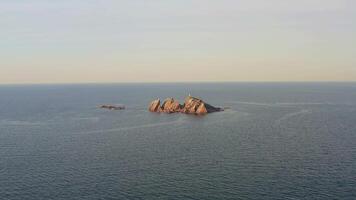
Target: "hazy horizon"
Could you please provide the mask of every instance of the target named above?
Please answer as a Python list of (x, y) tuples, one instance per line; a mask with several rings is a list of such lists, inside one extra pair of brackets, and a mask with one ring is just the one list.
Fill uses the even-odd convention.
[(224, 0), (218, 1), (206, 0), (138, 1), (127, 0), (117, 1), (112, 0), (64, 1), (35, 0), (21, 1), (0, 0), (0, 80), (0, 84), (108, 83), (169, 82), (351, 82), (356, 81), (356, 24), (351, 20), (356, 18), (356, 2), (351, 0), (304, 0), (296, 1), (274, 0), (269, 1), (257, 0)]
[(174, 84), (189, 84), (193, 85), (198, 84), (356, 84), (356, 81), (168, 81), (163, 81), (159, 82), (155, 81), (147, 81), (143, 82), (137, 81), (130, 81), (132, 82), (126, 81), (128, 82), (41, 82), (31, 83), (27, 82), (19, 83), (0, 83), (0, 86), (25, 86), (30, 85), (28, 86), (35, 85), (114, 85), (119, 84), (117, 85), (144, 84), (167, 84), (165, 85)]

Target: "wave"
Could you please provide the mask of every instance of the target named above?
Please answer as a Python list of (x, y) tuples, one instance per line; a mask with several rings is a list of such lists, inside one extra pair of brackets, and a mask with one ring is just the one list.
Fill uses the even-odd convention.
[(278, 125), (282, 123), (284, 121), (288, 119), (299, 115), (310, 114), (311, 112), (311, 110), (308, 110), (304, 109), (302, 110), (290, 113), (287, 114), (276, 120), (275, 123)]
[(74, 120), (81, 121), (84, 120), (82, 121), (87, 121), (98, 122), (99, 121), (99, 117), (76, 117), (72, 118)]
[(292, 106), (297, 105), (295, 106), (300, 105), (347, 105), (352, 106), (353, 104), (336, 103), (324, 102), (308, 102), (310, 103), (304, 102), (297, 102), (293, 103), (287, 102), (283, 102), (281, 103), (276, 103), (276, 105), (290, 105)]
[(121, 127), (110, 129), (98, 130), (90, 131), (80, 132), (75, 134), (90, 134), (103, 133), (107, 133), (121, 131), (134, 130), (132, 129), (148, 128), (157, 127), (161, 126), (170, 125), (183, 123), (184, 121), (180, 119), (177, 120), (168, 122), (155, 123), (149, 124), (138, 125), (136, 126), (125, 127)]
[(240, 101), (231, 101), (227, 103), (236, 104), (244, 104), (249, 105), (264, 106), (275, 106), (274, 104), (268, 103), (251, 102)]
[(40, 126), (48, 124), (44, 122), (35, 122), (27, 121), (11, 120), (1, 120), (0, 123), (1, 126)]
[(356, 104), (346, 103), (339, 103), (321, 102), (280, 102), (272, 103), (254, 102), (236, 101), (232, 101), (227, 103), (238, 104), (254, 105), (259, 106), (269, 106), (273, 107), (284, 106), (292, 106), (309, 105), (336, 105), (351, 106), (355, 106)]

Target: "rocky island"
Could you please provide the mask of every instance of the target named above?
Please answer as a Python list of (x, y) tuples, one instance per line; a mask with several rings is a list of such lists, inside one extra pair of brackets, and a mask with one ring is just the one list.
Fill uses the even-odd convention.
[(190, 96), (189, 96), (184, 99), (186, 100), (185, 101), (183, 105), (182, 105), (176, 100), (172, 98), (168, 98), (164, 101), (162, 105), (161, 104), (160, 99), (155, 100), (150, 103), (149, 107), (149, 111), (153, 112), (162, 113), (182, 113), (191, 114), (202, 115), (210, 113), (215, 112), (223, 111), (223, 109), (209, 105), (202, 100), (198, 98)]
[(113, 110), (124, 110), (125, 108), (125, 106), (121, 105), (100, 105), (99, 108)]

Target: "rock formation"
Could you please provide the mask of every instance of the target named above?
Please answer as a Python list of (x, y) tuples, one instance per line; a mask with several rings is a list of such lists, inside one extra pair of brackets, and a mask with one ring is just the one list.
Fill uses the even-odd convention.
[(154, 112), (159, 112), (160, 110), (160, 99), (159, 99), (152, 101), (149, 107), (149, 111)]
[(161, 113), (161, 112), (166, 113), (179, 113), (177, 112), (189, 114), (203, 115), (209, 113), (221, 111), (223, 110), (222, 108), (218, 108), (210, 105), (206, 103), (202, 100), (194, 97), (189, 96), (185, 98), (185, 101), (183, 105), (179, 104), (179, 102), (172, 98), (168, 98), (164, 101), (162, 105), (160, 103), (160, 99), (155, 100), (150, 103), (149, 107), (149, 111)]
[(121, 105), (100, 105), (99, 108), (113, 110), (121, 110), (125, 109), (125, 106)]
[(176, 112), (180, 110), (181, 110), (181, 106), (178, 101), (177, 101), (172, 98), (167, 98), (164, 102), (161, 107), (161, 112), (172, 113)]

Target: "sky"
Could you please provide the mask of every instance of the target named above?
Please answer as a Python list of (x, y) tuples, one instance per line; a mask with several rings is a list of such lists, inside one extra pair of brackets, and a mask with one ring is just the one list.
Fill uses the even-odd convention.
[(165, 0), (0, 0), (0, 84), (47, 83), (95, 83), (118, 82), (180, 82), (267, 81), (356, 81), (356, 0)]

